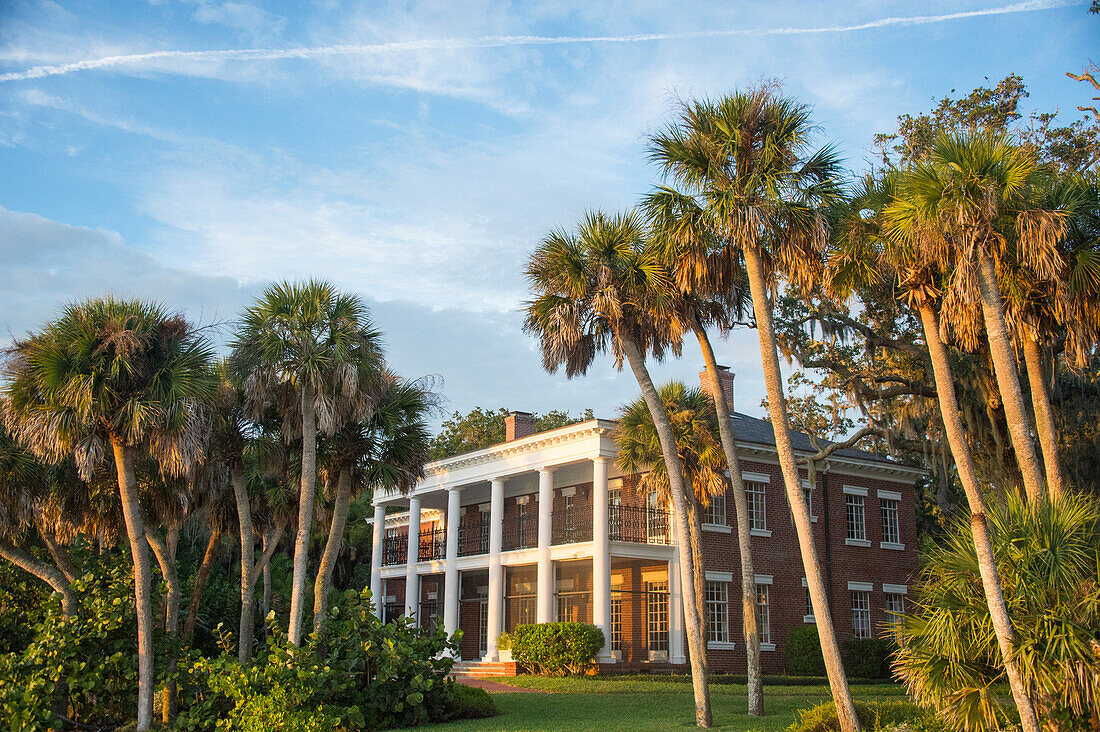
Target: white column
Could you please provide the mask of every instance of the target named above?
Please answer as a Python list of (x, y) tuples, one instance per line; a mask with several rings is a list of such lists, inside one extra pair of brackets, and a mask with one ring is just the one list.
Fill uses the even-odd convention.
[(669, 609), (669, 662), (676, 664), (685, 664), (687, 660), (684, 650), (684, 611), (680, 565), (678, 552), (674, 551), (668, 565)]
[(500, 478), (491, 480), (489, 556), (489, 576), (487, 622), (487, 646), (486, 661), (497, 661), (497, 640), (503, 624), (504, 581), (500, 555), (502, 544), (503, 496), (504, 480)]
[(374, 513), (371, 570), (371, 595), (377, 617), (384, 618), (384, 605), (383, 586), (381, 574), (383, 549), (385, 532), (385, 506), (376, 504)]
[(598, 655), (598, 661), (610, 663), (613, 659), (610, 646), (611, 638), (611, 586), (610, 581), (611, 559), (609, 539), (609, 513), (607, 467), (607, 458), (598, 457), (593, 460), (593, 539), (594, 543), (593, 556), (593, 623), (604, 632), (605, 644)]
[(554, 621), (554, 575), (551, 557), (551, 544), (553, 497), (553, 468), (541, 468), (539, 472), (537, 570), (537, 596), (536, 619), (537, 623), (545, 623)]
[(411, 497), (409, 507), (409, 525), (407, 551), (405, 597), (405, 615), (411, 617), (417, 617), (419, 610), (419, 581), (417, 573), (417, 566), (419, 551), (420, 519), (421, 501), (420, 497)]
[(448, 501), (446, 517), (445, 573), (444, 596), (444, 628), (448, 634), (452, 634), (458, 629), (459, 621), (459, 575), (457, 567), (459, 528), (461, 517), (460, 494), (457, 488), (449, 488), (448, 493)]

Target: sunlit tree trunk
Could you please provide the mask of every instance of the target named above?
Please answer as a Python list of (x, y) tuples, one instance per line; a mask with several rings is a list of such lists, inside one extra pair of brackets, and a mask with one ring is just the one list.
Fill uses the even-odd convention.
[(760, 642), (756, 616), (756, 597), (755, 572), (752, 557), (750, 523), (746, 491), (741, 473), (730, 409), (722, 388), (714, 352), (708, 335), (696, 319), (692, 325), (700, 345), (707, 373), (711, 383), (711, 392), (717, 415), (721, 441), (732, 481), (738, 546), (741, 570), (741, 587), (743, 634), (746, 649), (747, 675), (748, 713), (752, 716), (761, 716), (763, 712), (762, 676), (760, 666)]
[[(168, 527), (168, 540), (162, 540), (155, 530), (147, 531), (146, 536), (160, 567), (162, 575), (167, 585), (167, 593), (165, 599), (164, 629), (166, 634), (174, 639), (178, 636), (179, 614), (181, 591), (176, 562), (175, 550), (177, 546), (180, 527), (176, 522)], [(170, 679), (166, 682), (162, 700), (162, 723), (170, 724), (175, 715), (177, 703), (177, 685), (174, 679)], [(165, 662), (169, 668), (174, 670), (177, 661), (173, 652)]]
[(981, 577), (993, 625), (1014, 700), (1021, 717), (1021, 726), (1024, 732), (1037, 732), (1039, 727), (1034, 707), (1027, 693), (1027, 688), (1015, 657), (1013, 630), (1001, 587), (986, 518), (986, 508), (961, 421), (946, 347), (940, 337), (938, 320), (930, 304), (924, 304), (919, 309), (935, 377), (939, 404), (946, 435), (954, 456), (957, 470), (970, 507), (972, 532)]
[(77, 599), (69, 581), (61, 571), (38, 559), (27, 552), (12, 545), (5, 541), (0, 541), (0, 556), (49, 585), (54, 591), (61, 595), (62, 601), (62, 617), (66, 619), (76, 614), (78, 607)]
[(693, 574), (693, 563), (681, 463), (676, 448), (674, 433), (666, 411), (645, 365), (643, 356), (636, 343), (627, 338), (621, 338), (623, 352), (638, 382), (658, 434), (670, 486), (670, 496), (677, 548), (679, 557), (685, 621), (690, 659), (697, 726), (710, 727), (712, 723), (708, 678), (702, 660), (706, 654), (705, 642), (701, 635), (696, 610), (697, 604)]
[(319, 564), (314, 590), (314, 605), (313, 628), (314, 634), (321, 631), (327, 611), (329, 593), (332, 589), (335, 566), (341, 547), (352, 496), (350, 471), (342, 468), (337, 479), (337, 493), (334, 503), (330, 529), (325, 548)]
[[(689, 513), (689, 525), (691, 533), (691, 544), (694, 566), (693, 578), (695, 585), (696, 606), (694, 610), (696, 614), (700, 634), (703, 639), (704, 647), (709, 636), (708, 621), (706, 609), (706, 589), (705, 562), (703, 554), (703, 539), (701, 515), (702, 509), (693, 490), (687, 497), (687, 501)], [(704, 669), (709, 675), (709, 660), (704, 652), (702, 663)], [(687, 485), (691, 485), (685, 476), (682, 481)]]
[(302, 467), (298, 524), (294, 550), (290, 616), (288, 635), (290, 644), (299, 645), (302, 638), (306, 580), (308, 575), (309, 547), (310, 532), (313, 519), (313, 507), (315, 494), (317, 421), (314, 393), (308, 384), (303, 384), (301, 397), (302, 407)]
[(239, 627), (238, 660), (243, 664), (251, 662), (254, 627), (254, 552), (255, 542), (250, 500), (247, 491), (246, 477), (238, 464), (230, 469), (230, 479), (234, 492), (239, 524), (241, 550), (240, 589), (241, 605)]
[(799, 542), (801, 555), (833, 698), (836, 705), (841, 729), (845, 732), (857, 732), (860, 728), (844, 669), (813, 536), (810, 518), (801, 487), (797, 466), (789, 435), (790, 429), (769, 299), (763, 264), (754, 246), (744, 246), (743, 250), (746, 262), (759, 340), (769, 408), (781, 470)]
[(1052, 496), (1057, 499), (1062, 496), (1064, 489), (1058, 449), (1057, 433), (1052, 409), (1044, 375), (1041, 351), (1037, 338), (1024, 337), (1023, 342), (1023, 350), (1035, 417), (1037, 431), (1042, 452), (1047, 485)]
[(212, 532), (205, 551), (203, 559), (196, 574), (190, 598), (188, 610), (183, 629), (183, 643), (191, 643), (197, 622), (199, 610), (201, 605), (202, 593), (211, 572), (220, 547), (221, 536), (216, 530)]

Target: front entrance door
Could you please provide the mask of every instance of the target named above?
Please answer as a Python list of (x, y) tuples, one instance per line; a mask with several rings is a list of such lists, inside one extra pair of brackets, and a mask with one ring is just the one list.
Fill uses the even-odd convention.
[(482, 658), (486, 657), (487, 651), (488, 623), (488, 599), (482, 599), (479, 604), (479, 653)]

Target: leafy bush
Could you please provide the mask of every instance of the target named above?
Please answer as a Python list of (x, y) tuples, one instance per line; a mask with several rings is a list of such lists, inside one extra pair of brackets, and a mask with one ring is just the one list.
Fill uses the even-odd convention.
[(223, 653), (216, 657), (194, 659), (190, 668), (190, 684), (180, 692), (194, 699), (184, 705), (176, 727), (184, 729), (212, 729), (218, 719), (219, 729), (237, 731), (269, 729), (340, 730), (381, 729), (422, 724), (446, 715), (453, 708), (454, 682), (446, 678), (454, 661), (443, 652), (457, 650), (457, 636), (449, 639), (442, 627), (432, 632), (421, 631), (408, 618), (384, 625), (371, 612), (369, 589), (361, 592), (346, 591), (332, 609), (322, 637), (311, 636), (300, 648), (291, 645), (278, 627), (271, 622), (271, 642), (250, 667), (238, 663), (228, 634), (223, 639)]
[(438, 717), (433, 717), (433, 721), (446, 721), (464, 719), (475, 719), (491, 717), (497, 713), (495, 705), (490, 695), (483, 689), (477, 688), (456, 683), (453, 687), (452, 704)]
[(548, 623), (521, 625), (517, 626), (512, 636), (513, 659), (536, 675), (561, 676), (582, 673), (588, 669), (605, 642), (603, 631), (591, 624), (569, 622)]
[(506, 632), (501, 632), (498, 637), (497, 644), (497, 650), (508, 650), (512, 649), (513, 639), (512, 635)]
[[(900, 724), (915, 732), (945, 732), (946, 728), (931, 711), (924, 710), (907, 701), (883, 701), (881, 702), (855, 702), (856, 713), (862, 728), (871, 732), (883, 732), (888, 729), (896, 729)], [(798, 720), (788, 727), (788, 732), (832, 732), (840, 730), (835, 704), (831, 702), (798, 712)]]
[(896, 647), (891, 641), (881, 638), (850, 638), (844, 642), (842, 647), (843, 659), (846, 673), (850, 678), (871, 679), (885, 679), (891, 676), (890, 665), (891, 657)]
[(790, 674), (798, 676), (826, 676), (826, 670), (817, 629), (815, 625), (807, 624), (794, 628), (788, 636), (784, 649), (787, 670)]

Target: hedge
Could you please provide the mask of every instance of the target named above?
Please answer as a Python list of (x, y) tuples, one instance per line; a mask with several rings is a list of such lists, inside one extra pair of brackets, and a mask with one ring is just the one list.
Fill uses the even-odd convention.
[(602, 630), (590, 624), (571, 622), (518, 625), (512, 635), (512, 656), (515, 661), (534, 674), (550, 676), (561, 676), (584, 673), (591, 666), (597, 654), (606, 642)]
[(826, 669), (821, 649), (818, 632), (815, 625), (803, 625), (795, 628), (789, 633), (784, 650), (786, 661), (786, 666), (788, 673), (798, 676), (826, 676)]
[[(946, 728), (931, 711), (923, 709), (908, 701), (883, 701), (881, 702), (855, 702), (854, 705), (861, 727), (869, 732), (881, 732), (902, 725), (911, 732), (946, 732)], [(835, 704), (830, 702), (798, 712), (797, 721), (787, 728), (787, 732), (835, 732), (840, 730)]]

